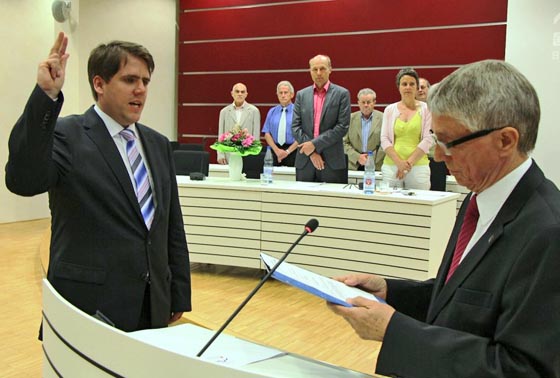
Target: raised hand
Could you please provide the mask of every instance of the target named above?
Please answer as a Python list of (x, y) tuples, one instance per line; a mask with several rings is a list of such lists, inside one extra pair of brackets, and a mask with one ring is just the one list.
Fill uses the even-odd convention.
[(61, 90), (64, 83), (66, 65), (69, 55), (66, 51), (68, 43), (68, 38), (62, 31), (58, 35), (47, 59), (39, 64), (37, 78), (37, 84), (47, 95), (53, 99), (57, 98)]

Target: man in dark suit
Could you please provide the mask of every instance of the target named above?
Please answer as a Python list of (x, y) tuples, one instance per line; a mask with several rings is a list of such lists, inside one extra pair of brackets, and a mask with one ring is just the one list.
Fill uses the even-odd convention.
[(458, 183), (469, 188), (472, 192), (462, 206), (436, 278), (425, 282), (383, 279), (377, 276), (364, 274), (338, 278), (349, 285), (361, 287), (386, 300), (386, 304), (355, 298), (348, 301), (357, 307), (347, 308), (328, 304), (334, 312), (344, 316), (362, 338), (383, 341), (377, 364), (376, 373), (395, 377), (438, 378), (461, 377), (560, 378), (560, 281), (557, 276), (560, 263), (560, 193), (529, 156), (536, 142), (540, 112), (536, 91), (521, 73), (505, 62), (490, 60), (470, 64), (456, 71), (431, 90), (428, 101), (433, 117), (432, 126), (436, 142), (435, 159), (444, 161)]
[(330, 82), (329, 78), (332, 68), (330, 58), (325, 55), (317, 55), (309, 61), (310, 67), (310, 73), (314, 84), (299, 91), (296, 96), (292, 125), (292, 133), (299, 144), (295, 162), (297, 181), (310, 181), (340, 183), (347, 183), (347, 167), (342, 138), (346, 135), (350, 120), (350, 98), (348, 90)]
[(60, 33), (47, 59), (39, 65), (36, 85), (21, 116), (11, 133), (9, 143), (9, 158), (6, 168), (6, 185), (13, 193), (30, 196), (48, 191), (52, 220), (48, 279), (57, 291), (70, 302), (88, 314), (102, 313), (118, 328), (126, 331), (162, 327), (180, 318), (183, 312), (191, 310), (191, 293), (189, 259), (170, 144), (164, 136), (138, 122), (147, 97), (147, 89), (154, 66), (151, 54), (143, 47), (133, 43), (116, 41), (96, 47), (89, 56), (88, 67), (89, 82), (96, 102), (85, 114), (58, 118), (64, 99), (62, 89), (68, 55), (66, 51), (68, 40), (64, 33)]

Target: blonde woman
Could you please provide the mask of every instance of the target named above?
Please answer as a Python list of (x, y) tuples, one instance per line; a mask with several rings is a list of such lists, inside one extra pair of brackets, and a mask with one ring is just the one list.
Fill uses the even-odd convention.
[(419, 84), (419, 76), (413, 68), (404, 68), (396, 75), (396, 84), (401, 96), (401, 100), (386, 107), (384, 113), (381, 134), (381, 146), (386, 154), (382, 168), (383, 178), (392, 186), (398, 186), (409, 189), (415, 189), (430, 190), (430, 175), (429, 160), (427, 154), (433, 142), (430, 132), (431, 126), (431, 115), (425, 103), (415, 99)]

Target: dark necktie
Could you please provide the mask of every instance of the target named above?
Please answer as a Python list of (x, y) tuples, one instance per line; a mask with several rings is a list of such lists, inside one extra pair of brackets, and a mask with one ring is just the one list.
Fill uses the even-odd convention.
[(464, 252), (476, 228), (479, 216), (478, 206), (476, 200), (476, 194), (473, 194), (467, 206), (467, 208), (456, 245), (451, 264), (446, 279), (446, 283), (453, 274), (459, 265)]
[(154, 217), (155, 209), (153, 201), (152, 192), (149, 181), (148, 173), (145, 165), (136, 145), (136, 137), (133, 131), (128, 129), (124, 129), (120, 133), (127, 141), (126, 147), (127, 155), (129, 160), (136, 185), (136, 194), (143, 218), (148, 229), (149, 229)]

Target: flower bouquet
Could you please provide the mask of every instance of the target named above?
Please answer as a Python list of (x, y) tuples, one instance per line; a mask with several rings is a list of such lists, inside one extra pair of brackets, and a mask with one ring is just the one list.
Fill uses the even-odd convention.
[(262, 148), (261, 142), (248, 132), (247, 128), (243, 129), (238, 125), (235, 125), (232, 130), (221, 134), (216, 142), (209, 147), (213, 149), (225, 153), (236, 153), (242, 156), (253, 155), (259, 154)]
[(228, 158), (227, 156), (229, 175), (230, 179), (234, 181), (238, 181), (243, 179), (242, 168), (243, 165), (242, 156), (253, 155), (258, 155), (262, 148), (261, 142), (248, 132), (247, 128), (243, 129), (238, 125), (235, 125), (231, 131), (221, 134), (216, 142), (210, 146), (213, 149), (223, 153), (229, 153)]

